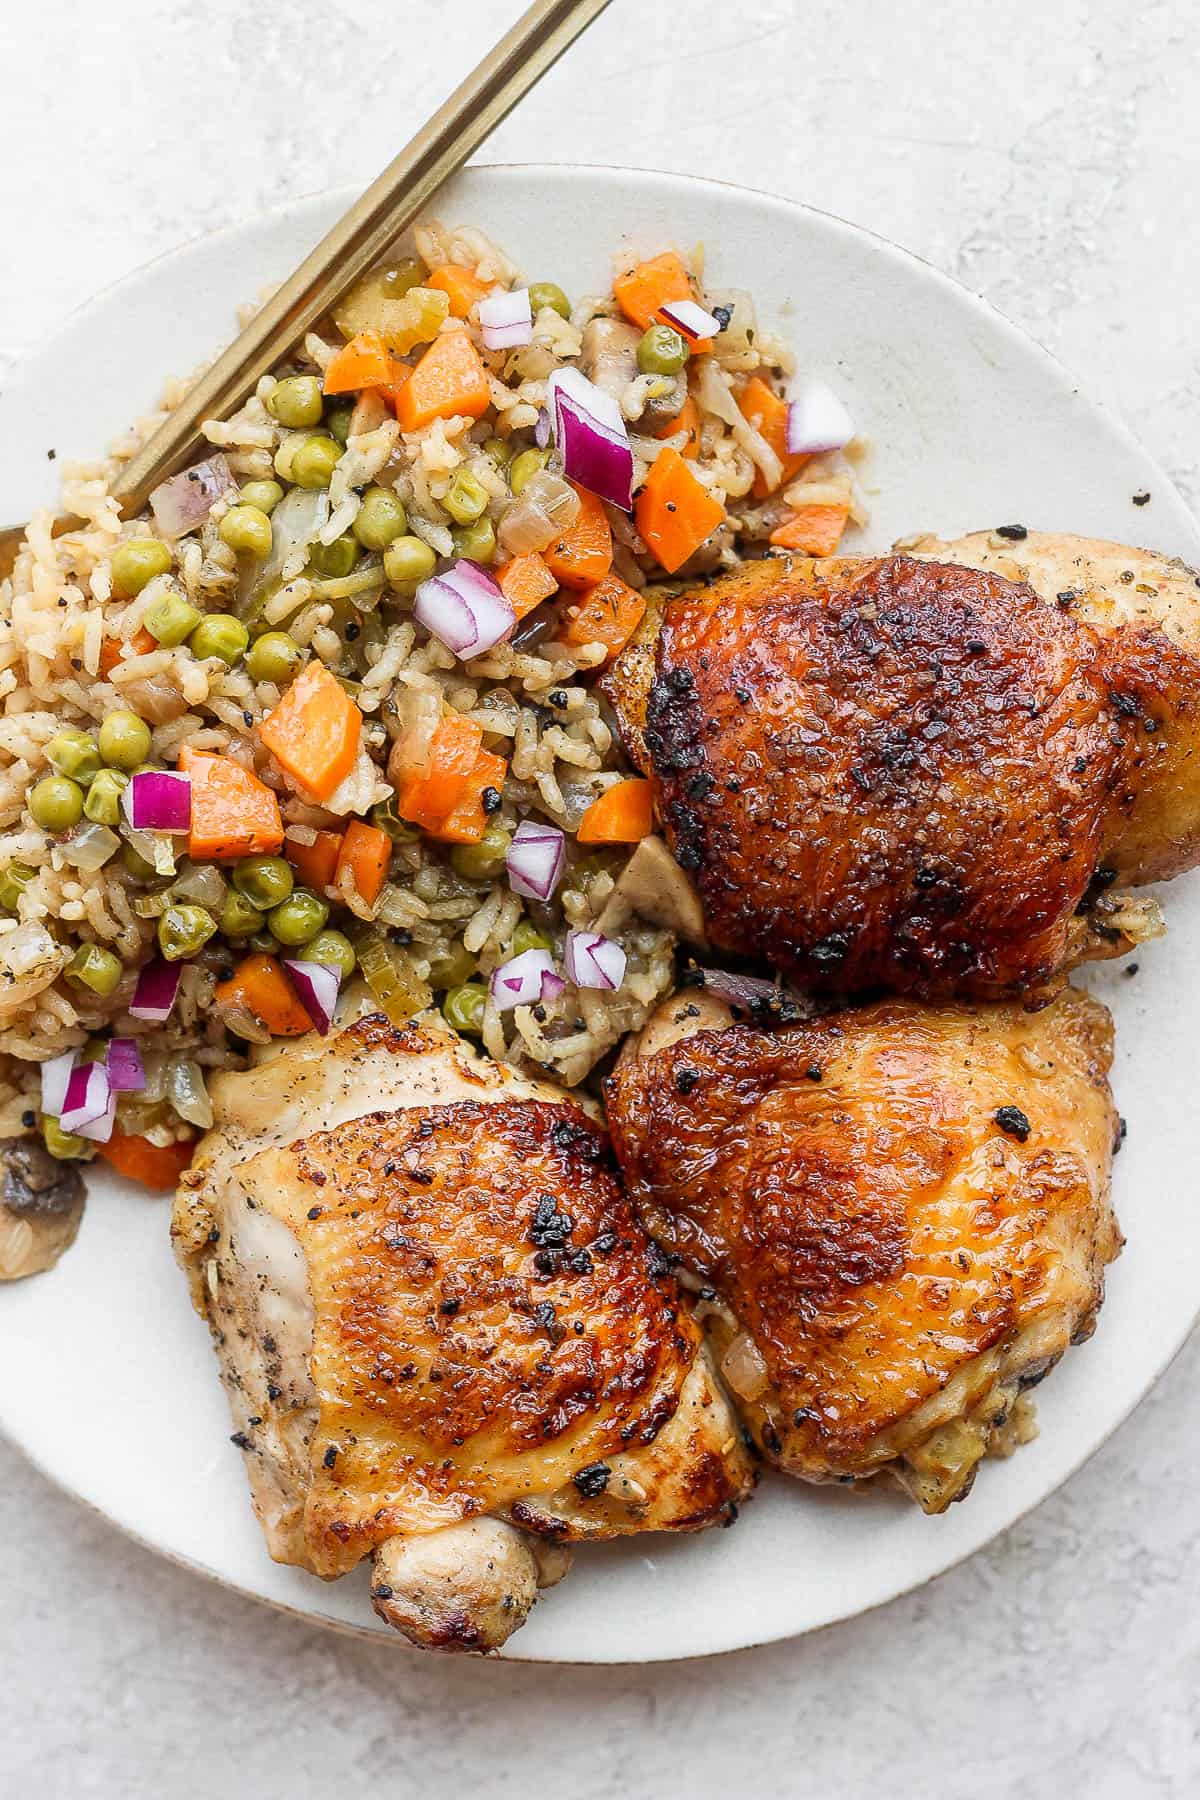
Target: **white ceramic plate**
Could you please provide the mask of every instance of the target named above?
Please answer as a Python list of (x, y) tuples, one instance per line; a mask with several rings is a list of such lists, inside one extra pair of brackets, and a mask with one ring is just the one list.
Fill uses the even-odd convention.
[[(1008, 521), (1142, 542), (1200, 561), (1200, 535), (1166, 478), (1117, 422), (1085, 399), (1057, 363), (972, 295), (891, 245), (814, 211), (753, 193), (674, 177), (600, 169), (482, 168), (464, 175), (442, 199), (439, 215), (492, 232), (532, 278), (555, 279), (575, 293), (603, 288), (625, 233), (644, 251), (705, 241), (713, 285), (743, 285), (791, 336), (803, 362), (832, 376), (873, 445), (871, 547), (923, 528), (947, 535)], [(1194, 1077), (1200, 1046), (1190, 963), (1200, 931), (1197, 885), (1186, 880), (1170, 890), (1171, 937), (1141, 952), (1135, 980), (1109, 970), (1094, 979), (1118, 1017), (1117, 1097), (1130, 1125), (1115, 1184), (1129, 1246), (1114, 1269), (1099, 1332), (1037, 1391), (1042, 1435), (1008, 1462), (985, 1467), (968, 1502), (933, 1520), (902, 1501), (765, 1480), (735, 1529), (688, 1538), (639, 1538), (584, 1554), (508, 1648), (511, 1657), (595, 1662), (656, 1660), (729, 1650), (813, 1629), (884, 1601), (940, 1572), (992, 1538), (1076, 1470), (1144, 1394), (1184, 1339), (1197, 1308), (1200, 1220), (1189, 1176), (1196, 1152)], [(372, 1616), (361, 1575), (331, 1586), (269, 1562), (252, 1516), (211, 1349), (168, 1251), (166, 1204), (99, 1175), (78, 1244), (53, 1273), (0, 1292), (0, 1425), (53, 1479), (149, 1546), (238, 1589), (315, 1620), (390, 1637)], [(189, 369), (230, 335), (235, 304), (290, 270), (349, 199), (324, 195), (199, 242), (153, 264), (92, 303), (11, 377), (0, 402), (0, 490), (6, 519), (54, 498), (55, 471), (45, 454), (88, 455), (153, 401), (160, 376)], [(1153, 501), (1137, 510), (1130, 496), (1148, 487)]]

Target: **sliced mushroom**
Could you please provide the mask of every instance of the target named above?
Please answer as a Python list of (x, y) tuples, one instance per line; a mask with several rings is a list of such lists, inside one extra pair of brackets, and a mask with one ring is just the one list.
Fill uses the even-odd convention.
[(618, 930), (633, 914), (672, 932), (690, 943), (703, 946), (706, 942), (702, 907), (695, 888), (671, 855), (663, 839), (653, 834), (639, 843), (618, 879), (614, 890), (596, 924), (596, 930), (608, 936)]
[(19, 1138), (0, 1143), (0, 1280), (20, 1279), (50, 1269), (76, 1238), (85, 1205), (85, 1187), (78, 1166), (53, 1158), (36, 1138)]
[(605, 392), (619, 402), (625, 390), (638, 376), (637, 353), (641, 335), (634, 326), (620, 319), (601, 317), (592, 320), (585, 329), (582, 338), (581, 366), (586, 376)]

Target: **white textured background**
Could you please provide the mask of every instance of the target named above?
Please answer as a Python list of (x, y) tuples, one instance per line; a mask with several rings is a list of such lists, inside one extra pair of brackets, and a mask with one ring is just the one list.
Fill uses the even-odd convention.
[[(1095, 1800), (1200, 1795), (1200, 1421), (1193, 1400), (1200, 1350), (1194, 1342), (1138, 1414), (1065, 1490), (986, 1553), (909, 1599), (811, 1639), (713, 1661), (637, 1670), (556, 1670), (430, 1661), (306, 1629), (159, 1563), (53, 1492), (0, 1445), (0, 1795), (48, 1800), (259, 1800), (462, 1793), (624, 1800), (739, 1794), (1041, 1799), (1073, 1790)], [(1127, 418), (1195, 502), (1200, 496), (1195, 438), (1200, 415), (1193, 291), (1200, 268), (1200, 15), (1182, 0), (736, 0), (615, 0), (610, 12), (493, 141), (488, 158), (613, 161), (702, 173), (798, 196), (893, 237), (982, 292), (1051, 347)], [(40, 0), (6, 9), (0, 72), (0, 372), (93, 291), (183, 240), (293, 195), (373, 174), (519, 8), (512, 0)]]

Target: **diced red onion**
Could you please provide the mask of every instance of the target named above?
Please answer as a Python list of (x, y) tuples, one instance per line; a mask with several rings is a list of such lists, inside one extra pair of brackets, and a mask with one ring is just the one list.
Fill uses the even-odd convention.
[(182, 973), (181, 965), (156, 959), (140, 971), (128, 1011), (132, 1017), (155, 1023), (164, 1023), (169, 1017), (175, 1003)]
[(325, 1036), (331, 1027), (337, 1002), (341, 978), (340, 972), (335, 966), (306, 960), (284, 959), (283, 965), (302, 1005), (320, 1034)]
[(116, 1095), (110, 1091), (107, 1106), (98, 1119), (77, 1127), (75, 1134), (89, 1140), (104, 1143), (110, 1140), (115, 1123)]
[(787, 417), (786, 444), (789, 455), (818, 454), (842, 448), (855, 437), (855, 426), (845, 406), (824, 382), (807, 378), (790, 391)]
[(168, 540), (176, 540), (197, 529), (205, 520), (218, 499), (238, 486), (224, 455), (217, 454), (159, 485), (150, 494), (150, 505), (158, 528)]
[(564, 961), (568, 977), (578, 987), (612, 991), (619, 989), (623, 983), (627, 961), (626, 952), (618, 943), (597, 933), (582, 931), (572, 931), (567, 934)]
[(704, 979), (704, 989), (734, 1007), (748, 1010), (757, 1004), (779, 1002), (781, 989), (770, 980), (714, 969), (705, 969), (700, 971)]
[(500, 589), (478, 565), (461, 559), (449, 572), (426, 580), (416, 590), (413, 613), (418, 622), (457, 656), (466, 659), (482, 654), (504, 638), (516, 625), (515, 611)]
[(526, 820), (519, 825), (513, 837), (506, 858), (506, 867), (511, 888), (516, 894), (544, 902), (550, 899), (561, 877), (565, 858), (565, 835), (558, 828)]
[(518, 347), (532, 342), (533, 324), (529, 292), (526, 287), (505, 292), (493, 293), (479, 303), (478, 315), (484, 347), (491, 350)]
[(41, 1110), (46, 1116), (60, 1117), (66, 1096), (69, 1079), (76, 1065), (76, 1052), (68, 1051), (41, 1064)]
[(660, 309), (660, 314), (690, 342), (703, 341), (717, 336), (721, 331), (720, 321), (693, 300), (684, 299), (667, 302)]
[(110, 1089), (115, 1092), (140, 1091), (146, 1087), (146, 1079), (140, 1051), (136, 1040), (129, 1038), (112, 1038), (107, 1047), (106, 1064)]
[(535, 445), (539, 448), (546, 448), (550, 441), (552, 429), (551, 416), (546, 407), (540, 407), (534, 430)]
[(557, 998), (566, 986), (546, 950), (531, 949), (507, 961), (494, 971), (490, 980), (490, 995), (497, 1010), (504, 1011), (519, 1006), (533, 1005), (542, 1000)]
[(616, 400), (585, 377), (579, 369), (569, 365), (554, 372), (548, 384), (548, 400), (552, 415), (555, 441), (561, 453), (567, 478), (628, 513), (632, 510), (633, 459), (626, 424)]
[(103, 1118), (108, 1108), (111, 1093), (107, 1070), (102, 1063), (76, 1064), (69, 1077), (60, 1115), (60, 1123), (65, 1132), (81, 1134), (84, 1128)]
[(121, 803), (131, 826), (136, 830), (184, 833), (189, 830), (191, 818), (191, 782), (187, 775), (176, 771), (154, 770), (134, 774), (121, 796)]

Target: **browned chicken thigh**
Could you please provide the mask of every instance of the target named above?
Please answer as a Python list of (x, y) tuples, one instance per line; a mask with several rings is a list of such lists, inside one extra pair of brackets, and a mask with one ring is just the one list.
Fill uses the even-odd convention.
[(770, 558), (675, 600), (605, 679), (629, 752), (650, 777), (671, 851), (696, 885), (710, 940), (726, 951), (767, 960), (810, 989), (849, 993), (880, 988), (929, 996), (1049, 995), (1074, 960), (1127, 948), (1130, 908), (1101, 907), (1094, 932), (1080, 913), (1114, 883), (1139, 883), (1181, 871), (1200, 857), (1200, 607), (1193, 572), (1144, 552), (1033, 534), (1013, 550), (1027, 579), (984, 538), (947, 545), (922, 539), (919, 555), (838, 559)]
[(1031, 1434), (1030, 1404), (1021, 1393), (1094, 1328), (1107, 1265), (1122, 1244), (1108, 1195), (1116, 1120), (1108, 1086), (1112, 1026), (1102, 1005), (1069, 988), (1053, 1004), (1033, 1014), (1012, 1003), (924, 1007), (902, 999), (831, 1014), (773, 1032), (738, 1023), (709, 996), (677, 995), (628, 1046), (608, 1084), (609, 1124), (630, 1193), (652, 1235), (714, 1293), (702, 1310), (706, 1329), (754, 1439), (771, 1462), (811, 1482), (852, 1481), (887, 1473), (932, 1513), (965, 1495), (985, 1454), (1005, 1453)]
[(306, 1038), (255, 1069), (214, 1079), (215, 1128), (203, 1141), (177, 1199), (173, 1234), (197, 1304), (212, 1330), (258, 1514), (273, 1557), (333, 1580), (370, 1555), (376, 1611), (416, 1643), (438, 1649), (496, 1648), (524, 1621), (539, 1589), (565, 1572), (571, 1543), (646, 1530), (692, 1530), (728, 1519), (751, 1478), (745, 1449), (689, 1309), (615, 1179), (604, 1132), (567, 1096), (481, 1060), (456, 1036), (413, 1026), (398, 1032), (376, 1015), (324, 1040)]

